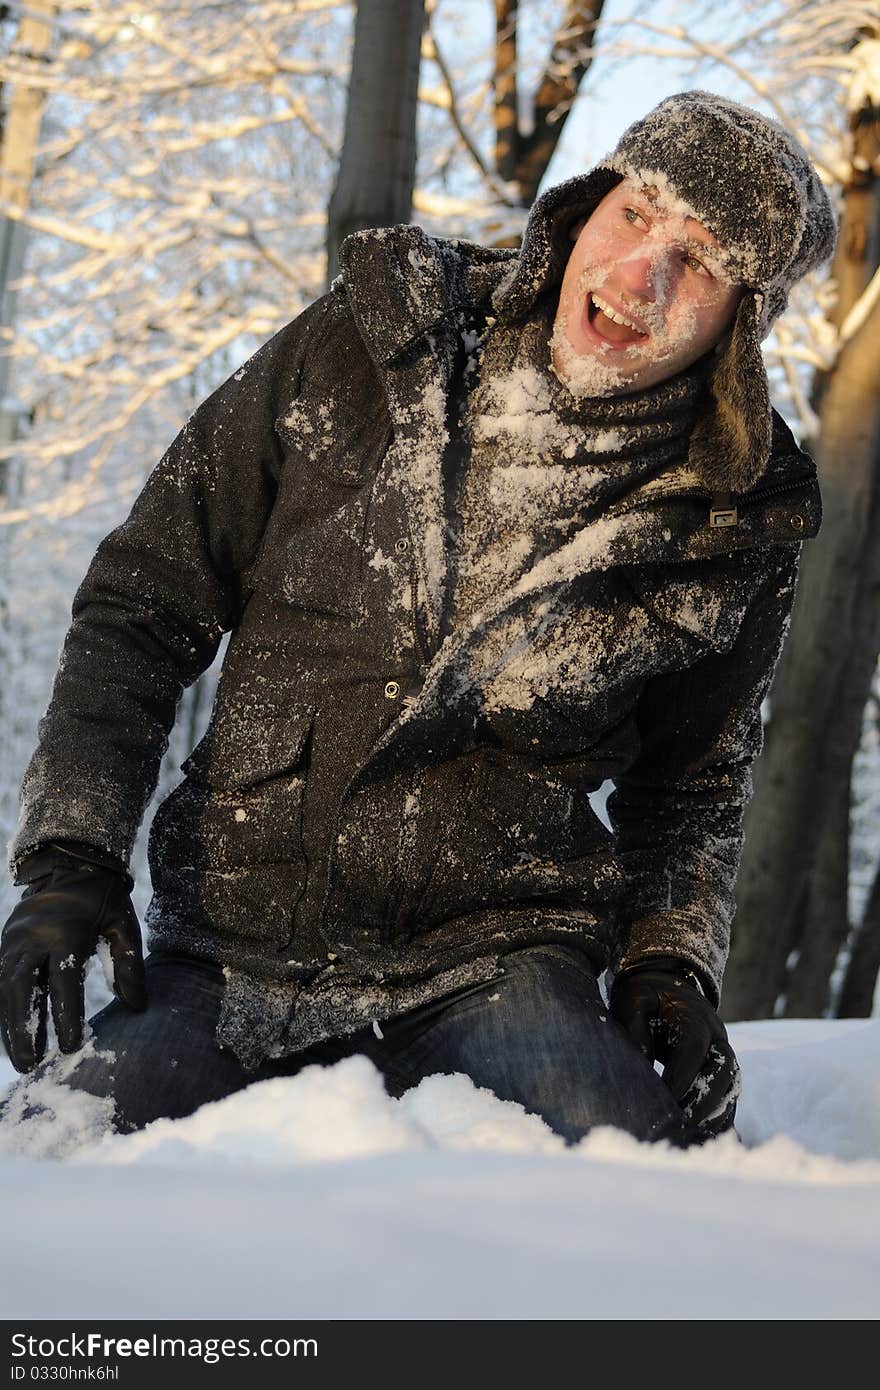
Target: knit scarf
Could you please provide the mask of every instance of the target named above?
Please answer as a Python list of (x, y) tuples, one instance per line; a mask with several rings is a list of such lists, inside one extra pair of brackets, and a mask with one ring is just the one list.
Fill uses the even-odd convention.
[(452, 457), (446, 470), (448, 580), (445, 627), (457, 626), (480, 609), (618, 497), (685, 454), (706, 377), (701, 364), (647, 390), (621, 396), (577, 398), (555, 374), (550, 359), (548, 319), (537, 315), (526, 321), (491, 325), (469, 361), (458, 403), (458, 422), (453, 421)]

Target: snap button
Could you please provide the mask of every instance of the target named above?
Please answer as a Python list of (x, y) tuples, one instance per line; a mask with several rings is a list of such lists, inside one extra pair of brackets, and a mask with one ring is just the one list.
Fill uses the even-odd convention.
[(392, 700), (397, 698), (400, 692), (400, 686), (397, 681), (391, 680), (386, 683), (384, 690), (385, 698)]
[(789, 519), (791, 526), (797, 530), (802, 529), (805, 523), (803, 517), (798, 514), (792, 514)]
[(401, 536), (395, 543), (395, 552), (400, 555), (406, 553), (410, 544), (407, 539)]

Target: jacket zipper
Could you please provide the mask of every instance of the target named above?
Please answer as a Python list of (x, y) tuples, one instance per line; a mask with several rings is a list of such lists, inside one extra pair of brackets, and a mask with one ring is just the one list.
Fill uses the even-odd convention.
[[(664, 493), (656, 492), (633, 503), (627, 504), (622, 503), (608, 509), (607, 515), (617, 516), (632, 511), (642, 510), (658, 503), (673, 500), (701, 500), (710, 505), (714, 496), (707, 489), (694, 487)], [(812, 475), (803, 475), (799, 478), (785, 483), (769, 484), (752, 492), (737, 502), (738, 509), (745, 510), (761, 503), (768, 497), (799, 490), (812, 480)]]
[(414, 561), (411, 565), (411, 577), (410, 581), (412, 625), (414, 643), (420, 655), (422, 662), (426, 666), (430, 664), (430, 659), (423, 636), (420, 630), (418, 620), (417, 567)]

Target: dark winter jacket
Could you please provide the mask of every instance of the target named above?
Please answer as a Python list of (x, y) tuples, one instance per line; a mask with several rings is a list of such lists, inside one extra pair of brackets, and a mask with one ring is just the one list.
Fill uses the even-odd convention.
[[(761, 745), (761, 710), (788, 622), (801, 542), (820, 526), (816, 468), (777, 418), (771, 460), (758, 485), (739, 498), (736, 525), (710, 523), (711, 495), (683, 462), (622, 494), (494, 601), (479, 621), (438, 640), (444, 584), (442, 469), (450, 373), (463, 315), (485, 307), (512, 255), (430, 238), (412, 227), (352, 237), (343, 246), (343, 274), (333, 289), (282, 330), (198, 409), (153, 473), (126, 521), (103, 541), (78, 593), (50, 705), (24, 785), (21, 825), (10, 849), (14, 874), (30, 851), (58, 838), (86, 843), (127, 863), (183, 689), (212, 662), (223, 634), (231, 632), (210, 727), (155, 817), (150, 840), (152, 944), (197, 952), (227, 965), (230, 1003), (220, 1033), (248, 1062), (395, 1011), (461, 980), (487, 975), (507, 950), (536, 941), (580, 941), (598, 966), (660, 952), (692, 963), (717, 997), (728, 946), (750, 766)], [(610, 777), (617, 787), (608, 803), (614, 836), (591, 809), (589, 794)], [(522, 654), (546, 678), (523, 699)], [(293, 1025), (298, 991), (314, 1002)]]

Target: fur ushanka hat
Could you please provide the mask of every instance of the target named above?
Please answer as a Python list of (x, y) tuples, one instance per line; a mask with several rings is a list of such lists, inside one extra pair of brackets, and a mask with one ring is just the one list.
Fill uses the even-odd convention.
[(653, 185), (685, 203), (722, 244), (731, 273), (747, 287), (730, 331), (711, 365), (708, 401), (692, 432), (689, 461), (710, 489), (742, 493), (754, 485), (766, 468), (771, 436), (769, 389), (759, 343), (785, 308), (792, 285), (831, 256), (836, 240), (835, 220), (828, 197), (804, 148), (781, 126), (746, 107), (706, 91), (689, 91), (669, 97), (625, 131), (614, 151), (594, 169), (548, 190), (533, 206), (515, 275), (496, 307), (515, 314), (529, 310), (537, 288), (559, 280), (572, 245), (571, 232), (625, 176)]

